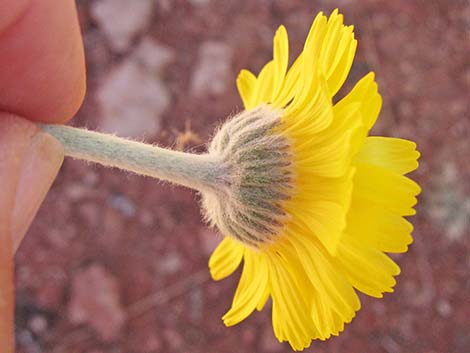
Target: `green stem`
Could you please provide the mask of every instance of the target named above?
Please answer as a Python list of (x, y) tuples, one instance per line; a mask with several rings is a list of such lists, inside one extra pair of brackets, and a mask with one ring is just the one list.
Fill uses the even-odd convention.
[(52, 135), (62, 143), (64, 147), (65, 155), (74, 158), (98, 163), (110, 167), (114, 167), (140, 174), (168, 181), (201, 191), (211, 189), (224, 182), (224, 178), (227, 174), (226, 168), (218, 157), (208, 154), (194, 154), (175, 151), (102, 133), (61, 125), (51, 125), (41, 124), (40, 126), (43, 130)]

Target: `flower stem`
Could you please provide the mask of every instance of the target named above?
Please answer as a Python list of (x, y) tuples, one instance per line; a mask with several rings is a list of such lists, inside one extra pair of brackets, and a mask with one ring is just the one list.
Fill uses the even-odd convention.
[(215, 156), (208, 154), (195, 154), (175, 151), (147, 144), (89, 130), (60, 125), (53, 125), (41, 124), (40, 126), (43, 130), (52, 135), (62, 143), (64, 147), (65, 155), (74, 158), (98, 163), (110, 167), (115, 167), (142, 175), (148, 176), (168, 181), (201, 191), (213, 188), (217, 184), (224, 183), (224, 178), (227, 174), (223, 163)]

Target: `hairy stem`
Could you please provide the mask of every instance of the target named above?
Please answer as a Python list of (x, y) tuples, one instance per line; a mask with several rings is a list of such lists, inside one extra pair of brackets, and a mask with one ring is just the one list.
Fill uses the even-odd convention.
[(227, 174), (224, 164), (216, 156), (208, 154), (194, 154), (175, 151), (147, 144), (89, 130), (60, 125), (51, 125), (41, 124), (40, 126), (43, 130), (52, 135), (63, 144), (66, 155), (75, 158), (98, 163), (110, 167), (115, 167), (142, 175), (148, 176), (168, 181), (201, 191), (210, 189), (219, 184), (224, 183), (224, 179)]

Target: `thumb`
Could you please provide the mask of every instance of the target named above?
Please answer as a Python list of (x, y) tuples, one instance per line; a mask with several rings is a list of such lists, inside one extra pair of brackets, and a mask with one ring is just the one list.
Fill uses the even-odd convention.
[(57, 173), (63, 160), (63, 152), (61, 144), (51, 136), (43, 132), (33, 123), (10, 114), (0, 113), (0, 265), (0, 352), (5, 353), (14, 353), (14, 281), (13, 277), (14, 267), (13, 256), (46, 193)]
[(4, 193), (0, 199), (0, 230), (8, 225), (8, 229), (3, 229), (11, 234), (13, 246), (13, 252), (15, 252), (40, 205), (58, 172), (63, 160), (63, 149), (60, 143), (51, 136), (41, 131), (35, 124), (11, 114), (0, 113), (0, 184)]

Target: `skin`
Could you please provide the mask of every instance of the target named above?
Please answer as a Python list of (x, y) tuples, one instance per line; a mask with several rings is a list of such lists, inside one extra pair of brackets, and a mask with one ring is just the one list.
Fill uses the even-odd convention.
[(63, 151), (60, 143), (37, 127), (35, 122), (64, 123), (72, 117), (81, 105), (85, 92), (85, 69), (83, 47), (74, 0), (1, 0), (0, 6), (0, 186), (0, 353), (14, 353), (14, 266), (13, 257), (42, 201), (50, 187), (63, 161)]

